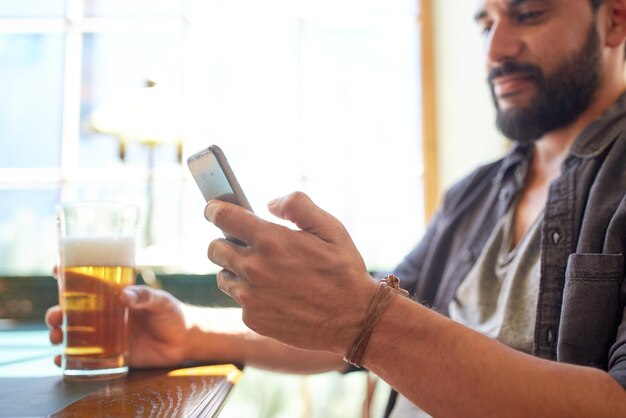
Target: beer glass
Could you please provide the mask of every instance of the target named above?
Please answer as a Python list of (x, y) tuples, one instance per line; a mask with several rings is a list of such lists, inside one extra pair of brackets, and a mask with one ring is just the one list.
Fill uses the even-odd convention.
[(134, 206), (112, 203), (91, 203), (83, 202), (60, 204), (57, 211), (57, 221), (59, 232), (60, 267), (58, 276), (59, 300), (63, 315), (64, 337), (62, 363), (64, 378), (72, 380), (102, 379), (118, 377), (128, 373), (127, 357), (128, 353), (128, 310), (121, 302), (120, 298), (123, 288), (135, 282), (134, 260), (136, 227), (138, 219), (138, 210)]

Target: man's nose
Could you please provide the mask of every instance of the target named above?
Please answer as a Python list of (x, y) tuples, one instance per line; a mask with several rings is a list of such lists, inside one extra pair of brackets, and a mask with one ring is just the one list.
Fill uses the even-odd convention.
[(518, 35), (516, 30), (510, 26), (507, 22), (501, 21), (492, 26), (487, 39), (486, 48), (486, 53), (489, 64), (499, 64), (505, 61), (516, 60), (522, 51), (523, 42)]

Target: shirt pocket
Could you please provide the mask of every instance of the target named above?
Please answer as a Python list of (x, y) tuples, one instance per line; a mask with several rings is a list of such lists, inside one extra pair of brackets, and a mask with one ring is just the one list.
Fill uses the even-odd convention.
[(557, 361), (590, 366), (606, 369), (608, 362), (608, 352), (615, 339), (616, 331), (621, 315), (619, 307), (620, 286), (622, 282), (624, 260), (622, 254), (570, 254), (567, 266), (557, 349)]

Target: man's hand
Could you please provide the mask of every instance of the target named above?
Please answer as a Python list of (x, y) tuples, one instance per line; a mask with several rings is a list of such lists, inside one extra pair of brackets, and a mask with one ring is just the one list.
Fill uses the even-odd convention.
[[(185, 353), (187, 330), (183, 308), (183, 304), (173, 296), (165, 291), (153, 289), (143, 286), (128, 286), (121, 294), (122, 301), (130, 310), (130, 344), (129, 363), (131, 367), (157, 367), (179, 365), (185, 358)], [(63, 319), (61, 310), (59, 306), (49, 308), (46, 314), (46, 322), (50, 328), (49, 338), (54, 345), (63, 342), (63, 332), (61, 327)], [(55, 364), (60, 365), (61, 359), (59, 355), (55, 359)]]
[(246, 248), (220, 238), (210, 243), (208, 250), (209, 259), (224, 268), (218, 275), (218, 287), (242, 305), (244, 323), (255, 331), (293, 346), (305, 349), (331, 351), (342, 355), (358, 333), (369, 302), (376, 290), (375, 282), (370, 279), (364, 263), (343, 225), (335, 218), (315, 205), (305, 194), (297, 192), (271, 202), (268, 206), (271, 213), (278, 217), (293, 222), (301, 230), (294, 230), (259, 219), (254, 214), (235, 205), (215, 200), (208, 202), (205, 212), (207, 219), (228, 234), (246, 243)]

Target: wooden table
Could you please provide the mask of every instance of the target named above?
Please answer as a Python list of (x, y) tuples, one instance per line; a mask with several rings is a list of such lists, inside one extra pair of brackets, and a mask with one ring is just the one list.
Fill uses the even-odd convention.
[(218, 415), (231, 389), (241, 376), (241, 371), (233, 365), (202, 366), (188, 367), (172, 370), (159, 369), (133, 370), (125, 377), (114, 380), (94, 382), (70, 382), (63, 379), (60, 371), (51, 361), (59, 349), (50, 346), (47, 340), (47, 331), (41, 328), (29, 329), (22, 327), (7, 331), (6, 323), (4, 329), (0, 331), (0, 417), (146, 417), (150, 416), (173, 417), (214, 417)]

